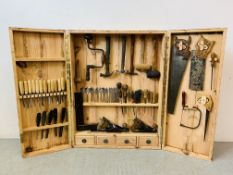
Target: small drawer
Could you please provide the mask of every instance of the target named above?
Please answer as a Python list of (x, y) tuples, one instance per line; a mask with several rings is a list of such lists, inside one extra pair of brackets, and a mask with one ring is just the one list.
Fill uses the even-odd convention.
[(139, 136), (138, 139), (138, 146), (141, 147), (155, 147), (159, 146), (158, 143), (158, 136)]
[(115, 136), (97, 136), (97, 145), (103, 145), (104, 147), (104, 145), (108, 146), (115, 145)]
[(81, 145), (83, 146), (88, 145), (94, 145), (95, 144), (94, 140), (95, 142), (94, 136), (84, 136), (78, 135), (78, 137), (77, 135), (75, 139), (76, 145), (82, 146)]
[(117, 146), (122, 147), (136, 147), (136, 136), (117, 136), (116, 141)]

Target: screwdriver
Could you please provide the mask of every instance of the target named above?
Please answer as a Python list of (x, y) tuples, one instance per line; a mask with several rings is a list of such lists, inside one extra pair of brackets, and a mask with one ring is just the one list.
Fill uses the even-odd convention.
[[(24, 94), (27, 95), (28, 95), (28, 82), (26, 81), (23, 82), (24, 86)], [(27, 100), (26, 106), (29, 107), (29, 104)], [(26, 97), (27, 97), (27, 96), (26, 95)]]
[(19, 93), (22, 97), (23, 106), (25, 107), (25, 103), (23, 95), (24, 95), (24, 86), (23, 81), (19, 81)]

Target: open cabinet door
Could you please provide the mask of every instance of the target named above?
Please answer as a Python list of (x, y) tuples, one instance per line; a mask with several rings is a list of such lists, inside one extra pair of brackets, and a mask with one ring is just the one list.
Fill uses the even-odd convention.
[(163, 149), (170, 151), (184, 154), (210, 160), (212, 158), (215, 135), (216, 121), (219, 99), (223, 60), (224, 56), (224, 50), (226, 33), (226, 29), (207, 29), (205, 30), (184, 30), (170, 31), (168, 43), (167, 58), (165, 66), (166, 72), (166, 77), (164, 83), (165, 89), (164, 98), (163, 135)]
[(60, 150), (71, 147), (70, 106), (70, 60), (65, 51), (65, 30), (59, 30), (27, 29), (19, 28), (9, 28), (12, 53), (12, 61), (13, 65), (16, 91), (16, 95), (18, 115), (20, 136), (20, 140), (22, 149), (22, 156), (27, 157)]

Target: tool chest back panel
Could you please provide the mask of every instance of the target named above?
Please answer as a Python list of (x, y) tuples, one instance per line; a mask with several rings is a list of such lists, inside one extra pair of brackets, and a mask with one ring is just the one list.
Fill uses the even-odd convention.
[[(59, 150), (71, 147), (122, 148), (163, 149), (206, 159), (212, 159), (214, 137), (224, 51), (225, 33), (224, 29), (177, 31), (168, 32), (164, 31), (114, 31), (46, 30), (11, 28), (10, 33), (15, 78), (22, 151), (23, 156), (30, 156)], [(205, 120), (208, 114), (209, 121)]]

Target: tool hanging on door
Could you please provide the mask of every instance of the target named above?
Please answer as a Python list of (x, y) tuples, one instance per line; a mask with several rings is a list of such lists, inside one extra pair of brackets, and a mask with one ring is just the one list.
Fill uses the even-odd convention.
[(179, 38), (175, 37), (175, 42), (173, 46), (172, 51), (171, 66), (169, 79), (168, 98), (168, 113), (173, 114), (174, 114), (175, 104), (176, 106), (176, 101), (179, 89), (183, 75), (187, 66), (187, 63), (190, 56), (190, 53), (189, 48), (190, 50), (191, 37), (189, 36), (188, 40), (182, 39), (177, 39)]
[(104, 64), (105, 58), (105, 54), (103, 49), (102, 49), (91, 47), (91, 44), (93, 44), (93, 35), (89, 34), (88, 34), (84, 36), (85, 41), (86, 40), (88, 46), (88, 50), (89, 49), (95, 52), (101, 52), (101, 64), (100, 66), (96, 65), (86, 65), (86, 81), (89, 81), (90, 79), (90, 69), (102, 68)]
[(218, 57), (216, 53), (212, 53), (211, 56), (211, 62), (210, 60), (211, 64), (211, 90), (213, 90), (213, 83), (214, 73), (214, 69), (216, 65), (217, 61), (218, 63), (219, 61)]
[[(200, 126), (202, 115), (201, 110), (196, 106), (191, 107), (193, 108), (189, 108), (186, 104), (186, 93), (184, 90), (182, 93), (182, 111), (180, 123), (180, 126), (183, 127), (190, 129), (196, 129)], [(192, 117), (194, 120), (194, 117), (199, 116), (198, 119), (198, 121), (196, 125), (194, 127), (193, 125), (191, 126), (188, 125), (183, 123), (183, 117), (186, 112), (188, 113), (189, 117)], [(190, 114), (190, 112), (192, 112), (191, 116)], [(197, 112), (197, 116), (196, 114)]]
[(214, 41), (210, 41), (205, 38), (202, 36), (201, 36), (196, 45), (196, 51), (192, 51), (191, 67), (190, 72), (189, 89), (196, 91), (200, 91), (203, 90), (204, 83), (205, 71), (206, 59), (212, 48), (215, 42)]
[(209, 119), (209, 115), (212, 110), (213, 102), (211, 95), (208, 95), (204, 93), (198, 93), (197, 96), (196, 100), (197, 102), (198, 103), (205, 106), (206, 110), (205, 122), (204, 135), (204, 142), (206, 138), (206, 135), (208, 127)]

